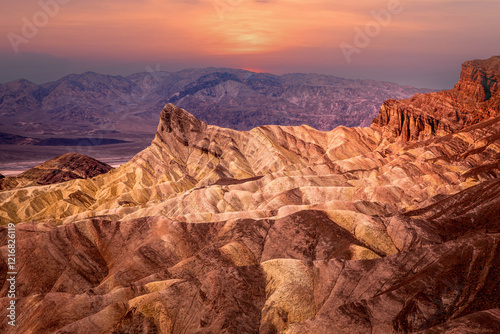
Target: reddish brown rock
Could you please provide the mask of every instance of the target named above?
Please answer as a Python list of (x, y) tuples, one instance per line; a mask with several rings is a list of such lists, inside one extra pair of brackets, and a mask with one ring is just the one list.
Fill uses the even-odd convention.
[[(461, 328), (463, 322), (455, 320), (471, 315), (484, 330), (493, 330), (498, 322), (484, 323), (478, 313), (499, 308), (500, 292), (497, 283), (500, 278), (500, 234), (483, 231), (482, 227), (474, 228), (460, 238), (423, 247), (416, 244), (397, 255), (372, 260), (352, 261), (349, 250), (352, 245), (361, 245), (324, 215), (307, 211), (279, 220), (239, 220), (206, 224), (180, 223), (159, 217), (153, 217), (124, 222), (114, 222), (97, 219), (56, 227), (48, 225), (21, 224), (17, 226), (17, 262), (21, 265), (17, 277), (17, 312), (21, 315), (16, 331), (41, 333), (52, 332), (103, 332), (234, 333), (295, 333), (410, 332), (428, 329), (450, 321), (446, 328)], [(1, 319), (5, 319), (6, 293), (9, 284), (3, 284), (0, 291)], [(474, 193), (467, 191), (448, 200), (473, 199)], [(491, 211), (490, 224), (500, 226), (500, 217)], [(2, 320), (0, 326), (8, 333), (16, 333)], [(6, 244), (6, 228), (0, 231), (2, 244)], [(461, 214), (474, 213), (474, 208), (463, 208)], [(5, 255), (6, 245), (0, 249)], [(5, 275), (5, 262), (1, 263)]]
[(94, 177), (101, 174), (106, 173), (112, 169), (112, 167), (95, 159), (76, 153), (67, 153), (38, 165), (20, 174), (16, 177), (11, 177), (3, 179), (0, 183), (0, 190), (4, 190), (19, 187), (23, 187), (35, 184), (44, 185), (59, 183), (75, 179), (86, 179)]
[(106, 173), (112, 169), (112, 167), (106, 164), (89, 157), (76, 153), (67, 153), (65, 154), (38, 165), (19, 175), (21, 177), (36, 181), (40, 184), (50, 184), (64, 182), (73, 179), (86, 179), (94, 177), (101, 174)]
[(444, 324), (436, 326), (422, 332), (424, 334), (449, 334), (460, 333), (495, 334), (500, 332), (500, 308), (478, 312), (452, 320)]
[(498, 55), (497, 57), (493, 57), (485, 61), (479, 60), (468, 61), (463, 64), (460, 78), (455, 88), (456, 90), (465, 92), (468, 96), (473, 98), (477, 102), (485, 102), (496, 96), (500, 93), (500, 63)]
[[(493, 97), (483, 101), (496, 88), (489, 65), (479, 62), (469, 74), (464, 74), (457, 90), (418, 98), (420, 109), (442, 106), (435, 114), (410, 115), (389, 122), (408, 124), (407, 130), (381, 127), (388, 135), (375, 130), (341, 127), (326, 133), (307, 127), (263, 126), (244, 133), (209, 125), (170, 103), (164, 107), (152, 145), (121, 167), (90, 179), (78, 179), (63, 183), (27, 187), (0, 191), (0, 332), (11, 333), (322, 333), (497, 333), (499, 328), (500, 286), (500, 115), (466, 127), (466, 120), (474, 123), (473, 113), (464, 113), (463, 123), (438, 118), (452, 100), (465, 111), (470, 106), (486, 106)], [(9, 284), (7, 280), (8, 246), (14, 223), (16, 231), (16, 329), (6, 323)], [(421, 141), (391, 141), (383, 137), (412, 136), (415, 132)], [(447, 99), (457, 93), (461, 100)], [(438, 135), (446, 124), (451, 128)]]
[(500, 55), (484, 60), (477, 60), (465, 62), (462, 67), (461, 77), (454, 89), (440, 92), (424, 94), (416, 94), (413, 98), (404, 100), (387, 100), (380, 109), (379, 115), (372, 121), (372, 128), (383, 130), (388, 138), (398, 138), (404, 141), (426, 139), (438, 135), (452, 133), (491, 117), (500, 115), (500, 93), (499, 89), (500, 69)]

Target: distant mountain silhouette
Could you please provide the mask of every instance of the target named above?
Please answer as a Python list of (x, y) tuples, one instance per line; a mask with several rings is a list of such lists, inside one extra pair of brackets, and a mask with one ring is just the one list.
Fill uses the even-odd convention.
[(115, 144), (122, 143), (126, 143), (127, 141), (109, 138), (99, 138), (94, 140), (90, 138), (39, 138), (27, 137), (0, 132), (0, 145), (25, 145), (48, 146), (93, 146)]
[(288, 74), (280, 76), (264, 73), (256, 73), (244, 70), (218, 68), (185, 69), (176, 73), (162, 72), (133, 74), (127, 77), (104, 75), (91, 72), (68, 75), (57, 81), (38, 85), (23, 79), (0, 85), (0, 131), (22, 135), (47, 134), (87, 134), (90, 129), (109, 129), (123, 133), (136, 132), (149, 133), (156, 125), (157, 112), (167, 103), (173, 103), (189, 110), (198, 118), (210, 124), (241, 130), (248, 130), (254, 127), (268, 124), (283, 125), (299, 125), (306, 124), (321, 130), (330, 130), (340, 125), (351, 126), (368, 126), (385, 100), (407, 98), (417, 93), (425, 93), (429, 90), (370, 80), (352, 80), (317, 74)]

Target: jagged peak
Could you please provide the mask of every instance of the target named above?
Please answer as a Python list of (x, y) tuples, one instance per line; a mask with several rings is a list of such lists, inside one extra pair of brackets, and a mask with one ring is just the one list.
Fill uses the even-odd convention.
[(500, 115), (500, 56), (493, 56), (488, 59), (467, 61), (463, 64), (460, 79), (453, 89), (434, 93), (419, 94), (410, 99), (396, 100), (387, 100), (380, 109), (379, 114), (372, 122), (372, 128), (381, 131), (385, 137), (406, 141), (413, 140), (423, 140), (438, 135), (452, 133), (492, 117)]
[(183, 109), (178, 107), (172, 103), (168, 103), (163, 109), (160, 116), (160, 122), (159, 126), (163, 129), (161, 131), (171, 132), (177, 130), (184, 132), (200, 132), (206, 128), (207, 124), (200, 120), (190, 113)]
[(466, 93), (464, 94), (472, 95), (476, 101), (483, 102), (500, 93), (500, 56), (494, 56), (484, 60), (474, 60), (463, 63), (460, 78), (454, 89)]
[(500, 72), (500, 55), (498, 56), (493, 56), (487, 59), (479, 59), (467, 61), (463, 63), (463, 67), (471, 67), (480, 68), (487, 71)]
[(207, 124), (185, 110), (169, 102), (163, 109), (160, 115), (160, 119), (156, 135), (161, 140), (165, 142), (167, 141), (165, 137), (169, 134), (173, 134), (175, 138), (185, 145), (188, 145), (193, 137), (197, 137), (207, 128)]

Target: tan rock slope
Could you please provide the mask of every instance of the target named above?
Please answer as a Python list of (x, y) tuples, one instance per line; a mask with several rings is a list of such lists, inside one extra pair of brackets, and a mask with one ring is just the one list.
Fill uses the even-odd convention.
[[(87, 180), (79, 179), (57, 184), (20, 187), (0, 192), (0, 219), (3, 225), (16, 224), (17, 256), (17, 328), (7, 325), (7, 228), (0, 228), (0, 332), (9, 333), (403, 333), (423, 331), (427, 333), (497, 333), (500, 326), (500, 230), (500, 116), (486, 105), (499, 98), (495, 83), (495, 59), (464, 63), (464, 73), (454, 93), (463, 97), (457, 103), (473, 100), (482, 108), (465, 113), (458, 125), (438, 112), (433, 116), (449, 130), (415, 134), (427, 140), (416, 141), (397, 132), (391, 122), (380, 124), (388, 104), (371, 128), (338, 128), (325, 133), (306, 126), (294, 127), (266, 126), (243, 132), (207, 125), (187, 112), (170, 104), (161, 111), (159, 126), (151, 146), (119, 168)], [(467, 77), (480, 77), (484, 71), (491, 96), (481, 103), (481, 88)], [(418, 98), (438, 105), (441, 94), (429, 94)], [(415, 115), (429, 111), (413, 108)]]

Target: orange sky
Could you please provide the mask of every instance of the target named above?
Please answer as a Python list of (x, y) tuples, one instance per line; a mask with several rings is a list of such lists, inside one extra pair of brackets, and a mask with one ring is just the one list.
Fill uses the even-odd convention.
[[(58, 0), (15, 0), (2, 2), (0, 14), (0, 33), (5, 37), (0, 40), (0, 82), (23, 76), (37, 81), (52, 80), (66, 72), (92, 70), (106, 72), (107, 67), (112, 74), (126, 74), (139, 71), (147, 66), (162, 65), (162, 70), (174, 70), (188, 67), (217, 66), (251, 68), (275, 73), (294, 72), (319, 72), (344, 76), (391, 80), (419, 84), (411, 76), (422, 75), (422, 69), (428, 68), (431, 76), (438, 70), (457, 65), (470, 58), (485, 58), (499, 53), (500, 38), (500, 1), (405, 0), (311, 1), (285, 0), (89, 0), (59, 0), (65, 3), (44, 24), (41, 3), (53, 3)], [(385, 11), (393, 1), (400, 2), (401, 11), (391, 15), (390, 22), (371, 38), (368, 46), (359, 49), (348, 63), (339, 46), (343, 43), (354, 46), (355, 27), (362, 29), (373, 20), (372, 12)], [(22, 29), (26, 21), (32, 22), (37, 19), (42, 21), (37, 33), (26, 39)], [(388, 73), (392, 67), (395, 73)]]

